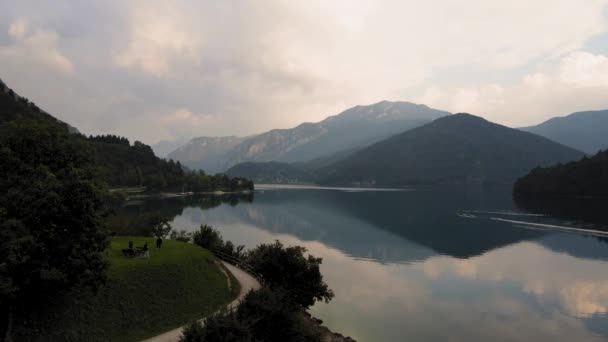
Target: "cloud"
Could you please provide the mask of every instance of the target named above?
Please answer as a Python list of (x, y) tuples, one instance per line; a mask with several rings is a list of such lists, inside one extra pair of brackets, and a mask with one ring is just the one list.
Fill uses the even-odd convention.
[(17, 18), (11, 23), (8, 30), (9, 34), (13, 40), (12, 44), (0, 46), (0, 60), (4, 63), (12, 65), (18, 68), (26, 68), (30, 65), (40, 64), (59, 72), (72, 73), (74, 68), (72, 63), (60, 50), (58, 46), (58, 36), (56, 32), (52, 30), (40, 30), (30, 31), (27, 20), (21, 18)]
[(147, 2), (140, 7), (132, 9), (130, 40), (127, 49), (114, 55), (114, 63), (120, 67), (131, 68), (138, 68), (157, 77), (165, 77), (169, 75), (172, 65), (180, 63), (188, 63), (191, 67), (198, 65), (201, 45), (200, 38), (196, 33), (196, 29), (187, 26), (189, 19), (185, 13), (181, 13), (170, 3)]
[[(150, 143), (164, 138), (206, 135), (249, 134), (325, 118), (351, 106), (386, 100), (415, 100), (447, 110), (467, 110), (506, 124), (531, 124), (555, 115), (607, 104), (597, 97), (605, 85), (602, 55), (589, 56), (584, 47), (587, 40), (608, 31), (608, 23), (603, 13), (608, 0), (547, 0), (479, 1), (456, 2), (445, 0), (422, 1), (406, 0), (309, 1), (305, 2), (270, 0), (261, 5), (247, 1), (226, 2), (181, 0), (171, 1), (103, 1), (75, 2), (60, 0), (53, 4), (25, 0), (0, 3), (0, 24), (7, 36), (0, 35), (0, 71), (4, 80), (23, 94), (88, 133), (118, 133)], [(201, 118), (202, 125), (162, 125), (159, 119), (183, 109)], [(558, 77), (556, 65), (562, 62), (573, 66)], [(561, 96), (575, 88), (576, 96), (566, 96), (550, 105), (550, 97)], [(444, 71), (457, 69), (468, 70), (458, 75)], [(504, 76), (518, 74), (516, 82)]]
[(439, 107), (456, 112), (467, 112), (481, 115), (489, 119), (513, 126), (520, 126), (538, 123), (552, 116), (566, 115), (578, 111), (608, 108), (608, 99), (605, 95), (608, 91), (608, 57), (583, 51), (573, 51), (557, 59), (546, 63), (530, 73), (526, 74), (517, 82), (505, 85), (491, 83), (448, 89), (432, 86), (426, 89), (418, 98), (430, 105)]

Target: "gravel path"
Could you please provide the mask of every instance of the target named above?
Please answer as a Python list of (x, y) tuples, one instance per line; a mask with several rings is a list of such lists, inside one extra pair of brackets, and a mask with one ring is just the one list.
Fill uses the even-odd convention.
[[(240, 282), (240, 292), (238, 297), (228, 305), (228, 308), (232, 308), (236, 306), (251, 289), (257, 290), (261, 287), (260, 283), (256, 279), (246, 272), (237, 267), (223, 261), (222, 263), (234, 276)], [(183, 327), (181, 327), (146, 340), (143, 342), (177, 342), (182, 334)]]

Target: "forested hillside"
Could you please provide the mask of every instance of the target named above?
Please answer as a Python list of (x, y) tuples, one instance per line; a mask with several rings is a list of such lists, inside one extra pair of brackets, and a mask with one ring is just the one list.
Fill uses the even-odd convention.
[[(232, 179), (223, 175), (208, 175), (203, 172), (190, 172), (185, 170), (179, 162), (157, 158), (150, 146), (138, 141), (131, 144), (127, 138), (113, 135), (86, 136), (79, 133), (76, 129), (52, 116), (25, 98), (17, 94), (0, 80), (0, 126), (5, 126), (9, 123), (16, 122), (20, 125), (36, 127), (40, 125), (54, 127), (69, 134), (68, 139), (78, 141), (77, 146), (82, 146), (92, 158), (94, 171), (98, 179), (111, 187), (124, 187), (143, 186), (154, 189), (162, 189), (196, 191), (209, 191), (220, 190), (230, 191), (254, 188), (252, 182), (245, 179)], [(31, 144), (38, 143), (42, 148), (46, 141), (42, 139), (35, 142), (30, 140)]]
[(597, 153), (592, 157), (585, 157), (580, 160), (543, 168), (535, 168), (528, 174), (517, 181), (514, 186), (514, 195), (521, 197), (576, 197), (595, 196), (608, 197), (608, 150)]

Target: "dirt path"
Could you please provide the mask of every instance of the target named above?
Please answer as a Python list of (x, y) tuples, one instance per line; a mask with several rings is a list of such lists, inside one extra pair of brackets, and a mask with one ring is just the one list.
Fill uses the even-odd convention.
[[(237, 267), (223, 261), (222, 263), (234, 276), (240, 284), (240, 292), (237, 298), (228, 305), (228, 308), (232, 308), (236, 306), (245, 295), (252, 289), (256, 290), (261, 287), (260, 283), (256, 279), (246, 272)], [(182, 334), (183, 327), (181, 327), (146, 340), (143, 342), (177, 342)]]

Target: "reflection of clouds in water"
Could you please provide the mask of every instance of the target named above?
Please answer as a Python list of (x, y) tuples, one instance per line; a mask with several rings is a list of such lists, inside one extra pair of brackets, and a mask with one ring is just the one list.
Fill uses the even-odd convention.
[[(198, 208), (187, 208), (174, 222), (196, 228), (202, 221), (216, 226), (225, 238), (237, 244), (244, 244), (249, 248), (278, 239), (287, 245), (301, 245), (306, 247), (310, 254), (323, 258), (321, 269), (325, 280), (336, 293), (334, 300), (328, 304), (318, 304), (310, 310), (332, 329), (361, 341), (444, 340), (463, 341), (477, 340), (508, 341), (557, 340), (569, 341), (594, 339), (584, 321), (574, 316), (584, 313), (605, 313), (608, 301), (608, 274), (604, 273), (606, 262), (580, 259), (561, 253), (556, 253), (532, 242), (525, 242), (495, 250), (471, 259), (458, 259), (445, 256), (433, 256), (420, 263), (406, 265), (398, 264), (383, 264), (367, 260), (357, 260), (319, 241), (304, 241), (292, 235), (283, 225), (298, 224), (298, 229), (306, 229), (311, 223), (286, 214), (274, 220), (268, 214), (247, 206), (243, 216), (236, 215), (237, 210), (223, 206), (215, 209), (202, 211)], [(362, 229), (352, 231), (363, 234), (362, 239), (370, 239), (372, 233)], [(398, 245), (405, 249), (412, 249), (404, 242)], [(350, 229), (359, 227), (351, 223)]]
[(583, 315), (604, 314), (608, 314), (608, 280), (602, 283), (584, 282), (579, 282), (569, 287), (562, 289), (560, 292), (566, 306), (569, 310), (571, 312), (579, 313)]
[(608, 274), (605, 262), (592, 260), (578, 259), (562, 253), (556, 253), (541, 247), (534, 243), (527, 242), (493, 251), (481, 256), (465, 260), (455, 259), (447, 257), (433, 257), (415, 266), (421, 269), (425, 275), (434, 280), (453, 277), (491, 282), (508, 281), (521, 285), (521, 289), (526, 293), (534, 295), (541, 302), (547, 302), (553, 299), (557, 299), (566, 313), (575, 316), (579, 315), (602, 314), (608, 313)]
[[(524, 287), (526, 279), (515, 279), (509, 274), (501, 275), (499, 271), (504, 265), (510, 264), (517, 268), (518, 259), (512, 263), (504, 262), (495, 266), (496, 272), (486, 272), (492, 268), (486, 266), (486, 259), (490, 264), (497, 259), (489, 253), (474, 260), (463, 260), (439, 257), (419, 265), (383, 265), (367, 261), (355, 261), (335, 251), (323, 250), (322, 244), (316, 248), (307, 244), (313, 254), (324, 256), (323, 270), (329, 285), (337, 291), (336, 298), (329, 304), (318, 305), (311, 310), (330, 326), (338, 331), (362, 340), (382, 340), (391, 341), (407, 339), (420, 340), (491, 340), (495, 341), (570, 340), (588, 340), (594, 338), (582, 321), (561, 310), (547, 312), (518, 296), (511, 296), (493, 288), (492, 284), (488, 284), (473, 297), (458, 296), (460, 289), (455, 288), (451, 297), (439, 297), (433, 293), (432, 282), (447, 280), (438, 278), (449, 276), (474, 280), (495, 282), (501, 281), (521, 283)], [(530, 265), (530, 270), (519, 274), (533, 277), (535, 265)], [(552, 281), (553, 275), (544, 286), (561, 286)], [(432, 273), (432, 280), (425, 277), (429, 269), (440, 273)], [(582, 291), (574, 290), (578, 295), (589, 293), (588, 287)], [(585, 295), (581, 298), (587, 301), (593, 296)], [(527, 247), (539, 249), (537, 245), (531, 244)], [(566, 280), (572, 276), (567, 274), (562, 277)], [(513, 269), (504, 269), (508, 273)]]

